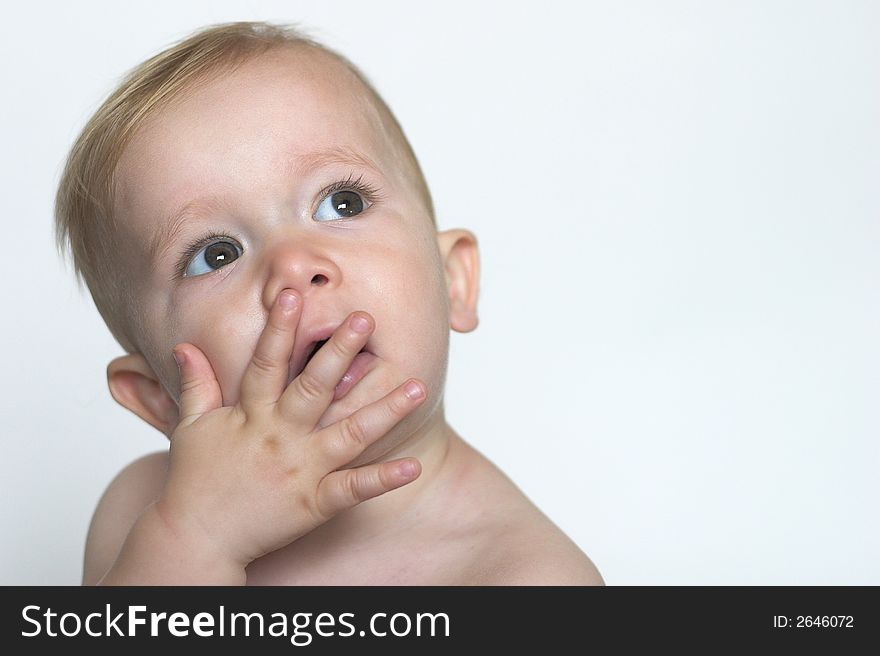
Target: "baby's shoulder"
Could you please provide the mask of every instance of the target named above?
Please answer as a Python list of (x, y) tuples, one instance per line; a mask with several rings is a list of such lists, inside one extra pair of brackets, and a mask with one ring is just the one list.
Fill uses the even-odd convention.
[(460, 450), (460, 471), (467, 472), (459, 477), (448, 500), (459, 496), (457, 507), (463, 509), (458, 518), (460, 529), (470, 533), (468, 553), (472, 555), (468, 576), (470, 582), (479, 585), (603, 585), (604, 581), (589, 557), (514, 484), (505, 474), (479, 452), (468, 446)]
[(139, 458), (122, 469), (110, 483), (99, 501), (91, 521), (86, 542), (83, 575), (83, 585), (94, 585), (100, 580), (113, 564), (131, 528), (140, 515), (161, 493), (167, 472), (168, 451), (149, 454)]
[(533, 586), (563, 586), (604, 585), (604, 580), (590, 558), (559, 529), (547, 520), (547, 522), (522, 522), (499, 531), (486, 542), (493, 546), (483, 554), (482, 561), (477, 565), (474, 580), (476, 585)]

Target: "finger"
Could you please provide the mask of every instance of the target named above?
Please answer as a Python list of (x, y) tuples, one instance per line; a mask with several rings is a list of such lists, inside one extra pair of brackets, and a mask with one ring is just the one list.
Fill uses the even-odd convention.
[(189, 425), (206, 412), (222, 406), (222, 393), (213, 368), (205, 355), (194, 345), (186, 343), (177, 345), (173, 350), (174, 357), (178, 364), (180, 380), (179, 425)]
[(365, 312), (353, 312), (336, 330), (330, 338), (314, 355), (303, 370), (291, 383), (285, 391), (280, 402), (281, 408), (285, 413), (296, 417), (310, 427), (315, 426), (333, 400), (336, 387), (356, 356), (366, 343), (375, 326), (372, 317)]
[(415, 480), (421, 474), (421, 464), (414, 458), (404, 458), (388, 462), (369, 465), (347, 470), (336, 471), (326, 476), (319, 485), (317, 493), (317, 508), (327, 518), (367, 500), (403, 486)]
[(316, 451), (322, 459), (322, 464), (327, 470), (338, 469), (350, 462), (359, 455), (369, 446), (387, 433), (423, 402), (426, 397), (425, 385), (416, 379), (410, 379), (384, 397), (358, 410), (347, 417), (315, 433), (311, 438), (317, 444)]
[(265, 328), (260, 336), (251, 359), (243, 376), (240, 397), (240, 403), (244, 410), (277, 402), (286, 385), (290, 358), (294, 345), (296, 330), (301, 313), (301, 303), (297, 293), (290, 289), (285, 289), (280, 292), (270, 312)]

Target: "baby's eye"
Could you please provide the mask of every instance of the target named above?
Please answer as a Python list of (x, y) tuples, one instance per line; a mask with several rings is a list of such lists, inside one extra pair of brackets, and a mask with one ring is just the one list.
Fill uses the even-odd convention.
[(210, 242), (196, 252), (185, 269), (184, 276), (198, 276), (220, 268), (236, 260), (242, 253), (241, 247), (229, 240), (224, 239)]
[(361, 194), (353, 190), (340, 190), (331, 193), (322, 201), (315, 212), (314, 219), (318, 221), (329, 221), (354, 216), (362, 212), (369, 206), (369, 202), (365, 200)]

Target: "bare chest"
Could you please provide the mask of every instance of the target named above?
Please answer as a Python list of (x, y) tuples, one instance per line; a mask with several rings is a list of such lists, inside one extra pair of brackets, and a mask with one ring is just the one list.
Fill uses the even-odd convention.
[(358, 585), (466, 585), (479, 561), (478, 549), (471, 539), (450, 540), (446, 539), (427, 544), (423, 541), (410, 541), (387, 545), (376, 544), (359, 546), (323, 548), (312, 544), (294, 544), (254, 561), (247, 569), (248, 585), (297, 585), (301, 586)]

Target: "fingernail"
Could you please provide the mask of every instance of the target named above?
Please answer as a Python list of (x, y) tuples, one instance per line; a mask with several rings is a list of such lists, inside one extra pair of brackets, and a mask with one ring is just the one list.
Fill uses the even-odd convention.
[(413, 400), (421, 398), (424, 394), (422, 387), (415, 381), (411, 380), (405, 384), (404, 391), (407, 397)]
[(415, 462), (410, 460), (406, 460), (398, 465), (398, 472), (402, 477), (407, 478), (411, 478), (415, 476), (417, 472), (417, 467)]
[(351, 326), (353, 330), (359, 333), (364, 334), (368, 333), (370, 329), (370, 323), (364, 316), (357, 315), (351, 319)]
[(173, 356), (179, 368), (184, 364), (185, 360), (185, 354), (176, 350), (172, 350)]
[(287, 291), (282, 291), (278, 298), (278, 302), (281, 307), (287, 310), (295, 308), (297, 300), (295, 295), (291, 292)]

